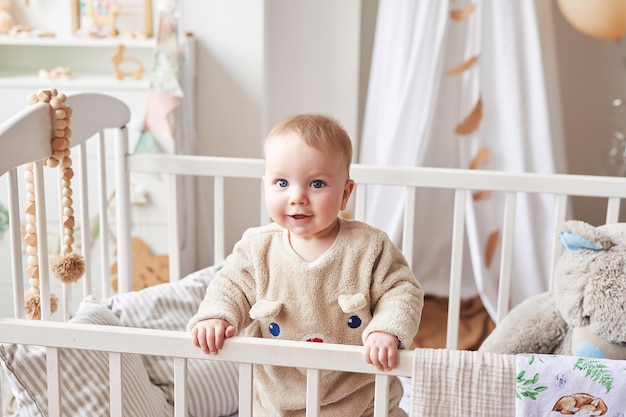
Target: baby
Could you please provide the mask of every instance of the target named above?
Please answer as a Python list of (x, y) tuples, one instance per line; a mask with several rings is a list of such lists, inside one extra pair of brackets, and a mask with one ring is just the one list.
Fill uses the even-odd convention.
[[(207, 353), (216, 354), (224, 345), (224, 340), (237, 334), (245, 327), (247, 336), (319, 342), (363, 345), (365, 360), (383, 371), (395, 367), (398, 349), (409, 347), (418, 329), (423, 305), (423, 290), (401, 253), (385, 233), (362, 222), (347, 220), (338, 215), (346, 206), (354, 187), (349, 171), (352, 155), (351, 140), (340, 124), (330, 117), (314, 114), (304, 114), (285, 119), (274, 126), (264, 142), (265, 168), (264, 182), (266, 207), (273, 223), (247, 230), (209, 286), (197, 313), (187, 324), (194, 344)], [(267, 366), (255, 366), (254, 416), (305, 416), (305, 397), (306, 375), (297, 369)], [(336, 416), (370, 416), (373, 412), (374, 379), (372, 375), (335, 372), (322, 372), (321, 415)], [(407, 416), (398, 406), (402, 394), (401, 382), (394, 377), (390, 389), (389, 416)]]

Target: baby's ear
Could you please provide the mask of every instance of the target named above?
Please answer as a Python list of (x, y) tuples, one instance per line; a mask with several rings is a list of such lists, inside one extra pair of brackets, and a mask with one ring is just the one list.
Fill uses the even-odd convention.
[(277, 316), (284, 304), (278, 301), (274, 301), (263, 299), (259, 299), (252, 307), (249, 312), (250, 319), (257, 320), (263, 318), (272, 317)]
[(341, 308), (344, 313), (353, 313), (358, 311), (362, 309), (367, 306), (367, 301), (365, 296), (361, 293), (357, 293), (355, 294), (342, 294), (338, 296), (338, 302)]

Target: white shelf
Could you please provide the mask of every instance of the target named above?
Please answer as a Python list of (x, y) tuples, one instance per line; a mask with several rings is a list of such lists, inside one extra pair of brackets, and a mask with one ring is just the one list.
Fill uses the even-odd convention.
[(0, 45), (13, 46), (27, 46), (38, 47), (42, 46), (61, 47), (103, 47), (108, 48), (115, 47), (120, 44), (124, 44), (128, 48), (154, 49), (157, 43), (155, 38), (143, 39), (128, 38), (123, 36), (115, 38), (97, 38), (75, 37), (46, 37), (20, 36), (0, 35)]
[(74, 74), (74, 77), (70, 79), (61, 78), (55, 79), (50, 79), (40, 78), (37, 74), (33, 75), (16, 73), (0, 72), (0, 88), (13, 89), (18, 89), (27, 88), (32, 89), (47, 88), (51, 87), (60, 88), (107, 90), (112, 89), (116, 90), (143, 91), (148, 91), (150, 80), (150, 73), (144, 74), (142, 79), (138, 80), (128, 77), (121, 80), (116, 79), (111, 69), (111, 73), (94, 73)]

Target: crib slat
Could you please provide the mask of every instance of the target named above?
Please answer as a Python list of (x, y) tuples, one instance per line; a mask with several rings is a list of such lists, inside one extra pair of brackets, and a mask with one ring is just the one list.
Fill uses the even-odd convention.
[(306, 417), (319, 417), (320, 413), (320, 400), (321, 372), (319, 369), (307, 369), (306, 403)]
[(170, 282), (178, 281), (180, 278), (180, 248), (180, 218), (178, 210), (180, 199), (178, 187), (178, 178), (174, 175), (167, 175), (167, 179), (169, 191), (169, 205), (168, 209), (169, 215), (168, 225), (169, 243), (170, 248), (168, 253), (169, 257), (169, 278)]
[(374, 409), (374, 417), (388, 417), (389, 399), (389, 392), (390, 378), (388, 375), (380, 374), (376, 374), (375, 379)]
[(216, 176), (214, 179), (214, 220), (213, 224), (214, 230), (214, 263), (219, 263), (225, 259), (224, 234), (224, 204), (225, 199), (224, 192), (224, 176)]
[(239, 373), (239, 404), (238, 417), (252, 417), (253, 389), (253, 365), (248, 363), (240, 363), (238, 367)]
[(41, 161), (33, 162), (34, 186), (35, 190), (36, 212), (36, 228), (37, 232), (39, 273), (41, 320), (51, 320), (50, 283), (48, 261), (48, 248), (46, 236), (47, 232), (44, 188), (43, 165)]
[(614, 197), (609, 197), (607, 203), (607, 207), (606, 218), (605, 222), (608, 224), (615, 223), (619, 220), (620, 202), (620, 198)]
[(19, 212), (19, 203), (17, 181), (17, 169), (11, 169), (8, 174), (8, 201), (9, 223), (10, 237), (11, 257), (12, 277), (14, 308), (14, 318), (25, 318), (25, 313), (23, 271), (23, 267), (21, 255), (21, 228)]
[(117, 243), (117, 263), (118, 285), (118, 293), (132, 292), (131, 229), (130, 181), (126, 157), (128, 150), (128, 131), (126, 126), (116, 130), (115, 151), (116, 191)]
[(516, 193), (505, 193), (504, 221), (501, 242), (501, 247), (500, 278), (498, 291), (497, 312), (496, 322), (500, 322), (508, 312), (511, 282), (511, 275), (514, 233), (515, 229), (516, 205), (516, 201), (517, 197)]
[(46, 350), (47, 384), (48, 392), (48, 413), (49, 417), (61, 417), (61, 385), (59, 355), (59, 349), (55, 347), (47, 347)]
[(463, 249), (465, 221), (465, 214), (468, 190), (455, 190), (453, 218), (453, 227), (451, 248), (451, 262), (450, 283), (448, 313), (447, 327), (446, 346), (449, 349), (456, 349), (458, 344), (458, 332), (460, 308)]
[(355, 187), (355, 219), (357, 220), (364, 221), (365, 219), (366, 193), (367, 188), (366, 184), (361, 184), (357, 183)]
[(109, 352), (109, 380), (110, 402), (110, 413), (111, 417), (122, 417), (123, 413), (122, 400), (122, 354), (118, 352)]
[(406, 187), (406, 198), (404, 215), (402, 245), (402, 251), (409, 265), (413, 265), (413, 255), (414, 251), (413, 249), (415, 222), (416, 192), (415, 187)]
[(89, 218), (88, 181), (87, 154), (86, 145), (82, 144), (75, 147), (78, 154), (78, 169), (79, 173), (78, 177), (80, 193), (80, 208), (81, 212), (80, 221), (80, 226), (82, 231), (81, 236), (81, 252), (85, 265), (85, 272), (81, 279), (83, 286), (83, 298), (93, 294), (93, 278), (91, 272), (91, 251), (87, 249), (90, 248)]
[[(108, 233), (109, 226), (108, 217), (108, 207), (107, 186), (106, 151), (104, 141), (104, 132), (100, 131), (97, 136), (96, 141), (97, 148), (96, 152), (98, 179), (98, 193), (99, 215), (99, 229), (102, 237), (100, 240), (100, 276), (105, 277), (109, 276), (109, 239), (104, 238)], [(111, 294), (109, 279), (101, 279), (101, 284), (102, 298), (107, 298)]]
[(188, 403), (187, 386), (188, 366), (188, 362), (186, 358), (178, 358), (174, 358), (174, 407), (175, 417), (187, 417)]
[(559, 238), (560, 227), (566, 219), (568, 195), (557, 195), (555, 199), (555, 203), (553, 225), (553, 233), (550, 264), (549, 277), (549, 288), (552, 288), (553, 282), (554, 271), (562, 250), (562, 245)]

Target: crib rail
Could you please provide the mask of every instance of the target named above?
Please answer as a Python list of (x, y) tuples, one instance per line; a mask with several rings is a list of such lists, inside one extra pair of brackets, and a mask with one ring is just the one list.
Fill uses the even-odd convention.
[[(452, 349), (457, 348), (460, 310), (463, 250), (469, 201), (475, 191), (499, 192), (504, 195), (500, 258), (499, 281), (496, 322), (503, 318), (509, 310), (514, 233), (518, 196), (524, 194), (549, 195), (554, 198), (553, 226), (546, 232), (552, 235), (550, 275), (561, 252), (561, 244), (558, 238), (560, 227), (567, 219), (570, 197), (574, 196), (603, 198), (607, 200), (606, 223), (618, 222), (621, 199), (626, 198), (626, 179), (619, 178), (579, 175), (497, 172), (463, 169), (453, 169), (422, 167), (378, 167), (353, 164), (351, 174), (356, 183), (355, 196), (355, 218), (365, 220), (367, 188), (376, 185), (402, 185), (405, 193), (402, 251), (412, 265), (415, 234), (414, 228), (418, 189), (435, 189), (448, 190), (454, 194), (451, 265), (446, 346)], [(211, 177), (214, 182), (214, 260), (224, 259), (224, 178), (261, 178), (263, 174), (263, 161), (258, 159), (231, 158), (199, 156), (145, 155), (131, 155), (127, 157), (128, 170), (132, 172), (160, 172), (170, 175), (170, 184), (176, 184), (175, 177), (182, 176)], [(170, 224), (176, 224), (176, 206), (170, 213)], [(176, 253), (177, 241), (170, 239), (170, 253)]]
[(195, 359), (235, 362), (239, 364), (239, 417), (252, 417), (252, 392), (253, 364), (260, 364), (303, 368), (307, 368), (307, 416), (319, 416), (318, 394), (321, 370), (328, 369), (376, 375), (375, 417), (387, 416), (387, 396), (390, 376), (412, 376), (413, 351), (399, 351), (398, 356), (398, 366), (391, 371), (380, 372), (363, 360), (362, 347), (342, 345), (313, 343), (240, 337), (229, 338), (218, 355), (205, 355), (192, 344), (188, 334), (184, 332), (52, 322), (33, 321), (22, 319), (0, 319), (0, 333), (4, 342), (28, 345), (42, 345), (43, 340), (48, 350), (48, 395), (50, 407), (57, 407), (49, 410), (51, 416), (60, 415), (60, 393), (57, 378), (62, 361), (58, 354), (58, 349), (66, 348), (108, 352), (110, 365), (111, 417), (121, 417), (122, 401), (120, 377), (122, 373), (119, 354), (156, 355), (170, 357), (175, 351), (175, 417), (187, 417), (186, 383), (185, 372), (188, 360)]

